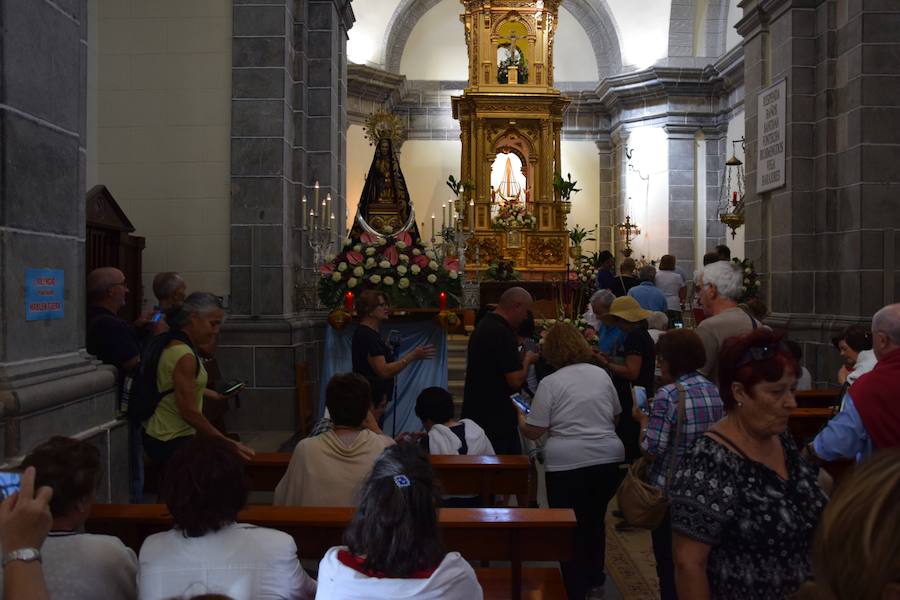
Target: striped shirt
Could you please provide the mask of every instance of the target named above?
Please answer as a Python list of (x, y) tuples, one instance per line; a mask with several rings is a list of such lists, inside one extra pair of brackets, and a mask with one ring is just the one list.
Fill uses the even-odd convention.
[(671, 458), (671, 447), (672, 439), (675, 435), (678, 415), (679, 394), (677, 384), (681, 384), (685, 391), (685, 413), (681, 437), (676, 448), (677, 455), (675, 468), (695, 440), (708, 430), (724, 416), (724, 408), (716, 386), (696, 371), (680, 376), (675, 382), (661, 387), (653, 399), (647, 427), (642, 444), (643, 450), (656, 458), (650, 464), (647, 474), (647, 482), (662, 489), (666, 489), (666, 477)]

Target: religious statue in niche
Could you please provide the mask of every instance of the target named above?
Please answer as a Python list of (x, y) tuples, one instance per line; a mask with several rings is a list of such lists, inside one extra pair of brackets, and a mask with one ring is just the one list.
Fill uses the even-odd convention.
[(509, 68), (514, 67), (517, 71), (517, 84), (524, 84), (528, 82), (528, 63), (520, 43), (524, 41), (526, 29), (522, 23), (513, 20), (501, 27), (501, 41), (497, 48), (497, 60), (498, 64), (497, 79), (498, 83), (503, 84), (509, 83)]

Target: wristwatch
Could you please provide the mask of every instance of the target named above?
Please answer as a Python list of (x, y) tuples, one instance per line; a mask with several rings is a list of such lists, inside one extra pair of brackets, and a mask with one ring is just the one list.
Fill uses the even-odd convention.
[(11, 551), (5, 554), (2, 559), (2, 566), (4, 567), (9, 563), (15, 561), (31, 562), (33, 561), (41, 561), (41, 554), (38, 548), (28, 547)]

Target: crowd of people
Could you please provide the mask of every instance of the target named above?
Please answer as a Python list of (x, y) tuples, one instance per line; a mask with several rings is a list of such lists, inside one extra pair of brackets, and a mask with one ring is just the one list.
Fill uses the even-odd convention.
[[(427, 454), (529, 454), (544, 466), (548, 506), (573, 509), (576, 521), (572, 559), (560, 563), (568, 598), (582, 600), (605, 582), (606, 515), (627, 471), (658, 492), (658, 516), (649, 527), (662, 599), (687, 598), (900, 598), (900, 402), (900, 304), (887, 305), (873, 316), (870, 327), (851, 326), (833, 340), (843, 358), (841, 404), (834, 417), (805, 448), (798, 448), (787, 428), (799, 382), (806, 377), (797, 348), (738, 301), (742, 269), (716, 253), (693, 279), (706, 317), (695, 329), (682, 328), (686, 284), (673, 256), (651, 271), (624, 260), (620, 275), (602, 271), (587, 315), (597, 335), (588, 337), (569, 323), (559, 322), (536, 344), (531, 294), (518, 286), (508, 289), (470, 334), (462, 416), (456, 419), (452, 394), (440, 386), (423, 389), (414, 404), (424, 430), (390, 437), (381, 430), (385, 406), (395, 400), (393, 378), (415, 360), (432, 360), (435, 348), (420, 345), (401, 356), (381, 332), (390, 312), (386, 295), (368, 290), (357, 299), (360, 319), (353, 336), (353, 372), (333, 376), (325, 390), (326, 415), (296, 447), (273, 497), (277, 506), (356, 506), (342, 543), (321, 557), (306, 557), (289, 534), (237, 521), (250, 493), (244, 465), (255, 452), (217, 429), (203, 414), (204, 400), (223, 396), (208, 387), (205, 359), (213, 353), (225, 313), (218, 298), (205, 292), (186, 293), (186, 283), (176, 274), (160, 274), (154, 284), (160, 307), (134, 326), (116, 317), (128, 288), (120, 271), (105, 268), (89, 275), (88, 349), (116, 367), (132, 433), (133, 470), (146, 454), (161, 475), (158, 499), (172, 515), (173, 529), (147, 537), (137, 555), (114, 537), (82, 532), (103, 473), (100, 452), (88, 442), (55, 436), (35, 449), (23, 461), (21, 488), (0, 503), (3, 590), (6, 598), (260, 598), (368, 598), (479, 599), (483, 594), (472, 566), (442, 544), (437, 512), (439, 506), (478, 506), (481, 498), (443, 495), (427, 459)], [(859, 463), (850, 476), (833, 488), (821, 465), (844, 457)], [(132, 475), (136, 501), (142, 500), (142, 471)], [(319, 559), (317, 572), (308, 573), (300, 559)]]

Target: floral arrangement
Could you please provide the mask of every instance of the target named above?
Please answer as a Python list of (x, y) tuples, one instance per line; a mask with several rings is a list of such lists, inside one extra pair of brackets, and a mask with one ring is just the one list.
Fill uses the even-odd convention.
[(528, 68), (527, 61), (521, 51), (517, 47), (516, 51), (512, 51), (509, 56), (498, 65), (497, 76), (498, 83), (503, 84), (507, 84), (509, 80), (509, 75), (508, 73), (509, 67), (518, 67), (517, 84), (525, 84), (528, 80)]
[(338, 305), (347, 291), (360, 292), (366, 289), (375, 289), (384, 293), (393, 306), (408, 308), (437, 306), (440, 291), (447, 291), (449, 303), (458, 305), (461, 292), (458, 259), (449, 257), (440, 262), (433, 250), (413, 241), (412, 236), (406, 231), (387, 237), (382, 237), (364, 233), (356, 240), (347, 241), (339, 254), (320, 266), (319, 297), (323, 304), (330, 307)]
[(507, 230), (516, 229), (532, 229), (536, 224), (536, 220), (533, 214), (529, 212), (524, 204), (516, 202), (510, 202), (508, 203), (501, 203), (498, 212), (492, 219), (492, 225), (494, 228)]
[(758, 274), (755, 269), (752, 261), (746, 258), (742, 260), (734, 257), (731, 261), (741, 268), (743, 272), (743, 278), (742, 282), (741, 295), (738, 301), (740, 303), (746, 303), (747, 301), (757, 297), (761, 283)]
[(582, 333), (589, 343), (595, 342), (597, 338), (597, 332), (580, 316), (572, 318), (561, 316), (556, 319), (535, 319), (535, 332), (538, 338), (539, 343), (543, 343), (544, 338), (552, 327), (558, 323), (569, 323), (576, 327), (577, 330)]
[(582, 257), (582, 258), (577, 265), (574, 273), (577, 281), (585, 290), (588, 294), (593, 293), (595, 287), (598, 270), (596, 266), (587, 257)]

